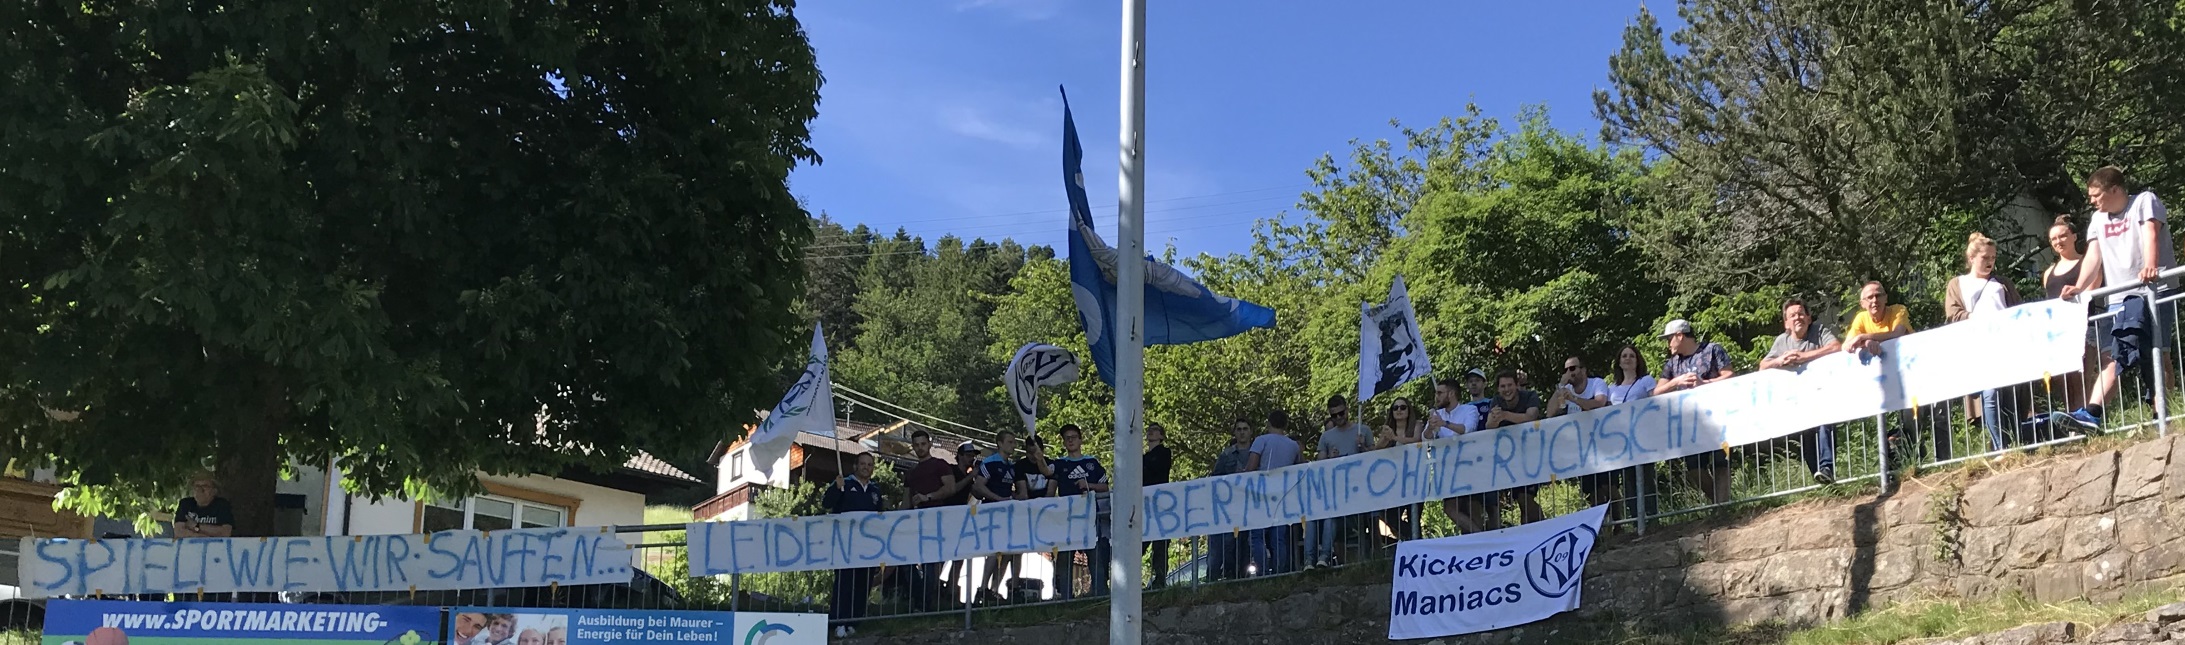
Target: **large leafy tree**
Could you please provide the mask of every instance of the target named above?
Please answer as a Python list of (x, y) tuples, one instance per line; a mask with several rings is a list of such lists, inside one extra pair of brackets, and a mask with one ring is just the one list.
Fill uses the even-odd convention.
[(1666, 35), (1655, 17), (1644, 9), (1627, 30), (1623, 49), (1610, 59), (1611, 87), (1596, 92), (1595, 103), (1608, 140), (1638, 146), (1657, 157), (1663, 207), (1633, 222), (1635, 238), (1683, 293), (1738, 293), (1773, 284), (1803, 293), (1838, 294), (1867, 279), (1880, 279), (1918, 295), (1940, 291), (1940, 278), (1963, 270), (1957, 255), (1967, 231), (1978, 227), (2025, 250), (2038, 249), (2047, 214), (2084, 209), (2078, 178), (2099, 164), (2123, 164), (2157, 187), (2177, 185), (2185, 116), (2173, 108), (2185, 83), (2174, 73), (2185, 57), (2178, 5), (2171, 0), (1944, 2), (1883, 2), (1876, 0), (1683, 0), (1677, 4), (1685, 26)]
[(0, 436), (10, 451), (50, 458), (74, 486), (67, 503), (92, 514), (146, 510), (148, 497), (178, 492), (186, 472), (216, 464), (245, 533), (269, 530), (274, 482), (285, 461), (340, 462), (351, 485), (366, 493), (468, 492), (475, 473), (614, 466), (640, 446), (673, 452), (741, 424), (775, 395), (771, 366), (799, 341), (789, 306), (802, 288), (799, 249), (811, 235), (807, 215), (785, 187), (792, 166), (818, 160), (806, 144), (821, 77), (790, 2), (507, 3), (461, 0), (427, 4), (10, 3), (1, 9), (0, 70), (0, 295)]

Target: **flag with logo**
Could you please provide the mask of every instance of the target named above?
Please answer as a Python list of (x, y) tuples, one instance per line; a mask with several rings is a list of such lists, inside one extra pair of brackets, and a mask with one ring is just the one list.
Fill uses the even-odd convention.
[[(1116, 270), (1120, 253), (1103, 242), (1093, 225), (1082, 176), (1082, 151), (1065, 95), (1063, 173), (1070, 210), (1068, 246), (1072, 291), (1100, 379), (1114, 386), (1114, 336), (1121, 331), (1115, 318)], [(1185, 344), (1229, 337), (1253, 328), (1274, 326), (1274, 311), (1263, 306), (1214, 293), (1176, 269), (1148, 256), (1143, 259), (1145, 266), (1143, 326), (1145, 345)]]
[(795, 435), (801, 431), (830, 437), (834, 436), (834, 411), (828, 353), (820, 327), (815, 325), (809, 357), (804, 371), (795, 383), (750, 436), (751, 457), (756, 468), (771, 477), (773, 465), (787, 453)]
[(1603, 505), (1543, 521), (1498, 530), (1444, 538), (1400, 542), (1394, 565), (1389, 632), (1390, 640), (1433, 638), (1494, 630), (1538, 621), (1579, 607), (1584, 568), (1594, 548), (1608, 507)]
[(1387, 302), (1380, 304), (1362, 304), (1360, 365), (1357, 400), (1364, 401), (1416, 379), (1429, 377), (1432, 371), (1403, 278), (1399, 275), (1395, 279)]
[(1066, 349), (1043, 343), (1029, 343), (1019, 348), (1005, 369), (1005, 385), (1011, 402), (1023, 421), (1027, 436), (1034, 436), (1038, 388), (1075, 382), (1079, 376), (1079, 364), (1077, 358)]

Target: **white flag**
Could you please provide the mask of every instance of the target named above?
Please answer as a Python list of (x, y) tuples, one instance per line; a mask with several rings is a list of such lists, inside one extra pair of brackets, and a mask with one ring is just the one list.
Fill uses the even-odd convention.
[(1034, 434), (1038, 388), (1074, 382), (1079, 376), (1079, 363), (1075, 356), (1063, 348), (1041, 343), (1029, 343), (1019, 348), (1006, 368), (1004, 378), (1010, 400), (1022, 419), (1028, 436)]
[(1432, 371), (1403, 279), (1399, 274), (1394, 281), (1388, 302), (1377, 305), (1369, 303), (1362, 304), (1361, 343), (1358, 400), (1365, 401), (1415, 379), (1430, 377)]
[(828, 352), (819, 326), (815, 325), (810, 354), (804, 372), (749, 438), (751, 446), (751, 457), (756, 468), (770, 476), (772, 465), (786, 455), (795, 435), (801, 431), (831, 437), (835, 436), (834, 410)]

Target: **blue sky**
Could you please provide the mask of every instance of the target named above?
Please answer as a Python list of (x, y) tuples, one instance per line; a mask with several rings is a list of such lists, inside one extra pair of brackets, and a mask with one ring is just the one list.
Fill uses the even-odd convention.
[[(1538, 0), (1523, 3), (1439, 2), (1153, 2), (1148, 38), (1147, 246), (1155, 251), (1172, 242), (1187, 254), (1241, 252), (1249, 247), (1252, 221), (1289, 210), (1309, 183), (1303, 172), (1322, 154), (1346, 155), (1350, 140), (1394, 137), (1389, 119), (1422, 126), (1456, 113), (1470, 100), (1506, 122), (1525, 104), (1547, 104), (1557, 127), (1596, 139), (1590, 92), (1606, 83), (1608, 58), (1640, 4), (1638, 0)], [(827, 0), (798, 5), (826, 79), (812, 141), (825, 163), (796, 170), (791, 187), (813, 212), (891, 232), (900, 226), (930, 241), (946, 234), (1062, 246), (1065, 216), (1059, 165), (1061, 102), (1056, 86), (1067, 86), (1085, 148), (1087, 184), (1101, 233), (1114, 239), (1120, 9), (1117, 2), (1084, 0)], [(840, 240), (816, 240), (815, 258)]]

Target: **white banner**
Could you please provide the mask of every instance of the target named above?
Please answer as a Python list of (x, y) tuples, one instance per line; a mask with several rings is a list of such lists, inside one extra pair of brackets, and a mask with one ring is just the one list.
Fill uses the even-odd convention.
[(33, 598), (73, 595), (315, 591), (371, 591), (436, 590), (614, 583), (628, 583), (633, 577), (630, 547), (617, 535), (602, 528), (549, 528), (496, 531), (448, 531), (431, 534), (261, 538), (21, 539), (18, 568), (21, 592)]
[(835, 436), (834, 409), (829, 362), (830, 358), (820, 326), (816, 322), (806, 369), (749, 437), (752, 463), (763, 473), (772, 476), (771, 468), (788, 452), (796, 433), (804, 432), (831, 437)]
[(838, 569), (948, 561), (1005, 553), (1057, 552), (1090, 549), (1096, 544), (1098, 520), (1092, 496), (1083, 495), (911, 510), (855, 513), (728, 522), (702, 522), (686, 525), (690, 574), (695, 577), (744, 573)]
[(1431, 378), (1432, 371), (1403, 278), (1399, 275), (1394, 279), (1388, 303), (1376, 305), (1369, 303), (1362, 305), (1360, 362), (1358, 400), (1365, 401), (1417, 378)]
[[(2079, 370), (2084, 346), (2085, 306), (2051, 299), (1886, 342), (1881, 355), (1864, 360), (1844, 353), (1816, 360), (1800, 371), (1768, 370), (1689, 390), (1527, 424), (1270, 470), (1174, 482), (1145, 488), (1145, 540), (1174, 539), (1324, 519), (1604, 472), (1783, 437), (1824, 424), (1842, 422)], [(855, 566), (941, 561), (997, 552), (1071, 550), (1091, 545), (1089, 529), (1084, 542), (1067, 542), (1045, 527), (1040, 538), (1002, 544), (986, 533), (965, 529), (964, 507), (885, 512), (869, 523), (887, 537), (866, 539), (860, 533), (868, 524), (835, 516), (692, 525), (691, 536), (710, 530), (715, 537), (690, 548), (694, 575), (834, 568), (789, 560), (751, 541), (763, 536), (823, 545), (838, 535), (858, 538), (853, 557), (814, 556)], [(747, 541), (728, 554), (730, 533)]]
[(1392, 640), (1431, 638), (1488, 631), (1533, 622), (1579, 607), (1584, 567), (1594, 547), (1607, 507), (1601, 506), (1535, 523), (1493, 531), (1439, 539), (1400, 542), (1393, 574), (1388, 637)]
[(1074, 382), (1079, 376), (1080, 367), (1077, 358), (1067, 350), (1056, 346), (1040, 343), (1028, 343), (1018, 349), (1005, 369), (1004, 381), (1011, 403), (1022, 419), (1027, 436), (1036, 435), (1035, 424), (1038, 388)]

